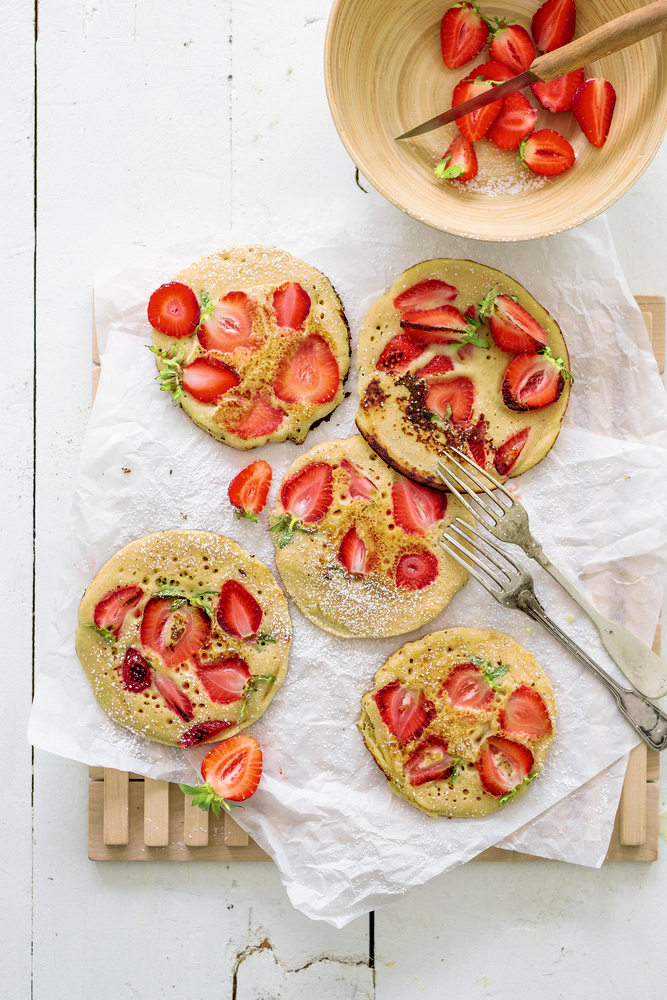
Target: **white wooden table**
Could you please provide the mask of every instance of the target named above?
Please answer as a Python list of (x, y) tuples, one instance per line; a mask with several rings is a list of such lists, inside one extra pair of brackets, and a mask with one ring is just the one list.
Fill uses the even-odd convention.
[[(3, 850), (0, 876), (0, 995), (8, 1000), (101, 1000), (331, 998), (510, 1000), (665, 996), (667, 865), (615, 864), (596, 871), (551, 863), (536, 865), (476, 864), (446, 875), (376, 915), (374, 925), (362, 917), (340, 932), (293, 911), (272, 864), (95, 864), (86, 859), (88, 778), (84, 766), (42, 753), (33, 754), (24, 737), (31, 693), (31, 662), (39, 662), (57, 582), (79, 449), (90, 407), (91, 276), (97, 266), (132, 266), (137, 247), (171, 246), (245, 221), (305, 217), (338, 202), (361, 209), (381, 196), (363, 192), (328, 115), (322, 75), (322, 48), (330, 0), (41, 0), (37, 41), (33, 0), (5, 0), (0, 7), (0, 87), (4, 100), (0, 140), (3, 187), (1, 210), (4, 388), (0, 462), (4, 474), (2, 552), (5, 565), (3, 689), (0, 705), (4, 738)], [(667, 295), (667, 144), (641, 180), (608, 214), (631, 291)]]

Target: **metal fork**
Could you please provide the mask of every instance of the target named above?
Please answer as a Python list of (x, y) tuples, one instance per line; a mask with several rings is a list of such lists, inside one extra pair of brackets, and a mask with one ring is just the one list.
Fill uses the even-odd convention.
[[(660, 711), (643, 695), (622, 687), (593, 660), (564, 632), (549, 618), (534, 593), (533, 578), (527, 570), (517, 563), (489, 538), (482, 538), (474, 527), (457, 517), (446, 529), (439, 543), (443, 549), (477, 580), (501, 606), (520, 610), (539, 623), (556, 638), (574, 655), (614, 694), (620, 711), (648, 745), (657, 751), (667, 748), (667, 716)], [(484, 560), (469, 546), (474, 540)]]
[[(448, 449), (447, 460), (463, 474), (463, 478), (454, 471), (450, 465), (439, 464), (436, 471), (439, 477), (481, 524), (498, 540), (520, 546), (527, 555), (539, 563), (589, 616), (599, 632), (603, 646), (621, 670), (641, 693), (650, 698), (661, 698), (667, 693), (667, 664), (639, 639), (622, 626), (602, 615), (546, 557), (540, 544), (531, 534), (527, 512), (521, 503), (502, 485), (458, 449)], [(509, 505), (501, 500), (500, 493), (509, 501)], [(454, 455), (466, 461), (465, 467)]]

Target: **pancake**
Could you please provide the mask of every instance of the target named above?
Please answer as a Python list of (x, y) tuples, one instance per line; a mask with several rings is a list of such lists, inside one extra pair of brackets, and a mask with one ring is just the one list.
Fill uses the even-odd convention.
[[(172, 374), (175, 365), (179, 404), (198, 426), (220, 441), (244, 451), (272, 441), (303, 442), (312, 424), (328, 415), (344, 398), (343, 385), (349, 371), (350, 335), (342, 304), (327, 277), (310, 265), (277, 248), (252, 246), (225, 248), (200, 258), (174, 278), (193, 290), (202, 309), (200, 329), (189, 336), (177, 338), (152, 330), (157, 366), (164, 378)], [(229, 379), (220, 386), (221, 394), (209, 402), (195, 396), (182, 384), (203, 368), (204, 381), (208, 362), (226, 373)]]
[(355, 437), (319, 444), (294, 462), (283, 479), (272, 516), (272, 532), (276, 550), (276, 566), (288, 592), (304, 615), (327, 632), (344, 637), (382, 637), (407, 633), (435, 617), (468, 579), (468, 574), (437, 545), (444, 528), (457, 516), (471, 522), (470, 516), (454, 497), (423, 488), (394, 473), (359, 436)]
[(87, 589), (80, 604), (76, 651), (98, 701), (115, 722), (150, 740), (184, 747), (226, 739), (255, 722), (268, 706), (285, 676), (291, 637), (291, 627), (286, 600), (269, 569), (228, 537), (200, 531), (166, 530), (130, 542), (108, 560)]
[[(356, 419), (358, 429), (375, 451), (393, 468), (417, 482), (439, 489), (446, 489), (434, 471), (445, 446), (461, 448), (500, 482), (529, 470), (546, 455), (557, 438), (569, 396), (569, 378), (540, 354), (546, 348), (567, 368), (569, 364), (564, 338), (556, 322), (525, 288), (502, 272), (471, 261), (440, 259), (422, 262), (405, 271), (370, 309), (360, 332), (357, 357), (360, 404)], [(506, 393), (519, 377), (517, 366), (530, 359), (548, 371), (547, 380), (559, 394), (555, 401), (535, 409), (516, 409), (542, 401), (534, 396), (516, 402)], [(498, 312), (502, 304), (509, 307), (541, 341), (517, 329)], [(478, 309), (492, 289), (497, 293), (484, 301), (491, 318)], [(531, 377), (539, 377), (528, 371), (521, 381), (522, 393)], [(515, 364), (513, 376), (507, 369), (518, 355), (525, 356)]]
[(399, 648), (374, 675), (374, 690), (363, 695), (359, 726), (367, 746), (395, 793), (429, 815), (451, 817), (482, 817), (517, 799), (541, 771), (555, 734), (557, 710), (552, 686), (536, 659), (511, 638), (499, 632), (456, 628), (432, 633)]

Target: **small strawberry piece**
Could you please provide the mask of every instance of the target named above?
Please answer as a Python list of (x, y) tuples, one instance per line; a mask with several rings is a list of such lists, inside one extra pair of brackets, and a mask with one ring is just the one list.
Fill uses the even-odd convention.
[(464, 361), (470, 360), (473, 356), (474, 352), (474, 345), (471, 343), (465, 343), (458, 348), (456, 353), (459, 360)]
[(393, 338), (385, 347), (376, 363), (377, 368), (390, 374), (396, 374), (405, 372), (413, 360), (419, 357), (424, 352), (425, 347), (417, 342), (410, 336), (402, 334)]
[(502, 385), (502, 392), (505, 405), (516, 411), (521, 411), (540, 409), (552, 404), (560, 397), (564, 387), (564, 379), (559, 367), (541, 354), (523, 354), (516, 355), (506, 369)]
[(152, 682), (152, 674), (148, 664), (144, 657), (135, 648), (131, 647), (127, 649), (121, 668), (121, 680), (126, 690), (134, 693), (138, 693), (145, 690), (151, 686)]
[(467, 445), (474, 460), (480, 468), (486, 469), (486, 422), (482, 416), (478, 421), (467, 436)]
[(194, 292), (185, 284), (178, 282), (170, 282), (159, 287), (150, 297), (147, 312), (150, 325), (156, 330), (168, 336), (176, 338), (183, 338), (193, 334), (200, 320), (201, 311), (199, 303)]
[(489, 317), (489, 321), (496, 346), (502, 350), (514, 354), (530, 352), (534, 352), (548, 343), (548, 333), (528, 312), (525, 308), (508, 296), (500, 295), (494, 300), (494, 307)]
[(443, 179), (461, 182), (467, 182), (476, 176), (478, 172), (478, 161), (473, 145), (462, 135), (458, 135), (446, 151), (443, 158), (434, 169), (435, 174)]
[(265, 507), (272, 478), (271, 466), (265, 460), (259, 460), (252, 463), (238, 473), (229, 484), (228, 495), (231, 504), (239, 510), (244, 516), (252, 518), (261, 512)]
[(184, 748), (195, 746), (210, 741), (215, 737), (225, 730), (235, 725), (237, 722), (218, 720), (207, 720), (196, 725), (185, 732), (181, 737), (179, 741), (179, 745)]
[(187, 695), (168, 677), (162, 674), (154, 674), (154, 681), (158, 691), (165, 701), (170, 709), (176, 713), (186, 722), (192, 721), (194, 715), (193, 706)]
[(552, 130), (544, 129), (533, 133), (530, 137), (522, 142), (519, 149), (519, 160), (527, 166), (532, 172), (545, 176), (554, 176), (563, 172), (571, 167), (575, 160), (575, 154), (573, 148), (564, 137)]
[(146, 605), (141, 623), (140, 634), (142, 646), (159, 655), (167, 667), (171, 668), (175, 667), (197, 653), (209, 638), (211, 627), (208, 615), (200, 608), (186, 604), (172, 610), (175, 601), (173, 597), (164, 598), (154, 597)]
[(396, 524), (408, 534), (423, 536), (436, 524), (445, 517), (447, 506), (447, 495), (443, 492), (433, 490), (418, 484), (404, 477), (399, 477), (393, 482), (391, 493), (392, 497), (393, 517)]
[(494, 466), (499, 475), (504, 477), (509, 475), (524, 447), (530, 434), (530, 428), (525, 428), (508, 439), (497, 448), (493, 458)]
[[(404, 313), (401, 318), (400, 323), (401, 327), (407, 330), (413, 338), (421, 343), (449, 343), (456, 340), (456, 334), (467, 331), (469, 323), (457, 308), (451, 305), (445, 305), (432, 310), (411, 310)], [(426, 331), (430, 335), (426, 338), (422, 331)]]
[(487, 137), (500, 149), (517, 149), (520, 145), (522, 140), (529, 136), (534, 130), (538, 112), (533, 108), (525, 97), (518, 92), (507, 96), (503, 101), (501, 111), (487, 132)]
[(571, 108), (577, 121), (589, 142), (596, 147), (604, 145), (608, 135), (616, 99), (616, 93), (611, 83), (603, 78), (592, 78), (581, 84), (574, 92), (571, 103)]
[(117, 639), (119, 635), (127, 612), (136, 606), (143, 596), (143, 589), (137, 586), (128, 586), (116, 590), (109, 593), (96, 604), (93, 617), (96, 627), (111, 632)]
[(376, 692), (374, 698), (381, 717), (390, 732), (402, 743), (417, 738), (435, 717), (435, 707), (422, 690), (404, 686), (397, 679)]
[(333, 399), (338, 389), (340, 378), (340, 374), (336, 358), (324, 338), (318, 334), (313, 334), (300, 342), (294, 353), (282, 360), (278, 367), (274, 389), (276, 396), (283, 401), (293, 403), (321, 404)]
[(253, 336), (253, 312), (256, 304), (243, 291), (233, 291), (220, 298), (211, 315), (202, 325), (198, 333), (199, 340), (206, 351), (218, 351), (224, 353), (233, 353), (243, 350), (255, 350), (259, 343)]
[(496, 29), (492, 30), (492, 40), (489, 46), (489, 54), (493, 60), (507, 66), (516, 76), (529, 68), (536, 56), (535, 47), (527, 30), (516, 24), (509, 24), (501, 21)]
[(285, 510), (305, 523), (311, 523), (322, 518), (331, 505), (333, 497), (332, 489), (333, 475), (331, 466), (325, 462), (315, 462), (307, 465), (282, 485), (280, 496), (281, 502)]
[(241, 411), (241, 416), (239, 420), (228, 425), (228, 430), (235, 435), (244, 440), (269, 436), (276, 431), (284, 419), (285, 413), (281, 408), (275, 407), (264, 397), (260, 394), (256, 394), (239, 407)]
[(225, 658), (207, 662), (197, 662), (196, 667), (196, 673), (212, 701), (219, 704), (227, 704), (238, 700), (242, 697), (246, 683), (250, 677), (250, 671), (246, 662), (238, 654)]
[[(485, 106), (478, 110), (456, 119), (456, 125), (463, 136), (471, 143), (477, 141), (486, 135), (489, 128), (501, 110), (502, 104), (502, 98)], [(488, 81), (470, 81), (464, 80), (455, 87), (452, 99), (452, 108), (492, 89), (494, 84)]]
[(480, 76), (487, 80), (498, 82), (502, 82), (513, 77), (515, 74), (506, 66), (499, 62), (493, 61), (488, 61), (472, 69), (460, 82), (467, 82), (476, 80)]
[(205, 403), (215, 403), (231, 388), (239, 384), (240, 380), (236, 372), (219, 359), (209, 355), (209, 357), (199, 357), (183, 368), (183, 388), (198, 400)]
[(401, 556), (397, 563), (395, 577), (397, 586), (410, 590), (421, 590), (433, 583), (438, 574), (438, 562), (436, 556), (428, 551), (408, 553)]
[(576, 7), (575, 0), (547, 0), (536, 12), (532, 19), (531, 30), (537, 48), (544, 52), (548, 52), (567, 44), (571, 41), (574, 35), (576, 19)]
[(364, 477), (354, 465), (345, 457), (341, 462), (341, 468), (350, 476), (349, 495), (351, 499), (362, 498), (369, 501), (377, 491), (375, 486), (370, 479)]
[(238, 735), (222, 743), (208, 753), (202, 762), (201, 771), (204, 780), (216, 794), (230, 801), (242, 801), (250, 797), (258, 787), (262, 771), (262, 753), (260, 745), (254, 738), (247, 735)]
[(454, 378), (431, 381), (424, 402), (424, 407), (446, 420), (449, 415), (454, 423), (464, 423), (471, 417), (474, 401), (474, 389), (473, 382), (467, 377), (462, 376)]
[(584, 81), (584, 69), (578, 69), (548, 82), (539, 82), (534, 84), (530, 87), (544, 109), (554, 113), (570, 110), (574, 94), (577, 89)]
[(363, 575), (367, 572), (368, 554), (367, 546), (357, 532), (354, 524), (348, 531), (344, 537), (339, 550), (337, 558), (340, 565), (351, 575)]
[(427, 279), (405, 290), (394, 299), (394, 307), (401, 312), (414, 309), (433, 309), (455, 300), (458, 295), (458, 290), (453, 286), (439, 279)]
[(311, 305), (311, 300), (309, 295), (298, 282), (286, 282), (275, 290), (273, 297), (273, 307), (276, 317), (277, 325), (282, 328), (301, 329), (308, 315)]
[(428, 735), (418, 745), (404, 764), (403, 771), (412, 786), (416, 786), (426, 782), (448, 778), (453, 772), (452, 762), (447, 743), (439, 737), (434, 735)]
[(505, 795), (521, 784), (532, 768), (534, 759), (532, 752), (526, 747), (513, 741), (499, 737), (490, 737), (483, 746), (476, 764), (482, 784), (487, 793), (499, 797)]
[(447, 10), (442, 19), (440, 32), (442, 57), (445, 64), (448, 68), (453, 69), (463, 65), (477, 55), (487, 42), (489, 31), (487, 23), (481, 15), (477, 7), (471, 3), (460, 3)]
[(454, 706), (466, 709), (482, 710), (488, 707), (494, 698), (493, 691), (487, 682), (480, 668), (470, 663), (463, 663), (456, 666), (448, 676), (442, 686), (440, 694), (446, 693)]
[(454, 366), (453, 362), (449, 356), (445, 354), (438, 354), (428, 364), (414, 373), (414, 378), (426, 379), (445, 374), (454, 370)]
[(525, 736), (529, 739), (539, 739), (552, 732), (552, 725), (547, 708), (540, 694), (533, 688), (527, 685), (521, 685), (512, 692), (500, 714), (499, 720), (502, 729), (507, 733), (513, 733)]
[(236, 638), (245, 639), (255, 636), (258, 632), (263, 615), (262, 607), (243, 585), (234, 580), (227, 580), (221, 588), (216, 614), (218, 623), (226, 633)]

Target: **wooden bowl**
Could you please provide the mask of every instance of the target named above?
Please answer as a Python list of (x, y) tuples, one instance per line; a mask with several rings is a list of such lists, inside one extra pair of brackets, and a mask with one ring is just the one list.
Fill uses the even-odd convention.
[[(554, 128), (573, 145), (577, 158), (573, 168), (554, 178), (542, 178), (516, 163), (516, 151), (499, 150), (486, 138), (475, 144), (479, 165), (478, 176), (465, 184), (439, 180), (432, 170), (458, 131), (455, 124), (397, 143), (395, 137), (450, 107), (454, 85), (475, 66), (490, 58), (486, 47), (475, 60), (453, 71), (443, 65), (440, 47), (440, 21), (449, 3), (438, 0), (335, 0), (329, 19), (325, 47), (325, 79), (332, 117), (343, 143), (361, 172), (386, 199), (413, 217), (437, 229), (473, 239), (503, 241), (534, 239), (575, 227), (607, 209), (629, 189), (647, 167), (659, 147), (667, 122), (667, 46), (661, 33), (585, 67), (587, 76), (605, 76), (615, 87), (617, 100), (609, 136), (604, 146), (596, 149), (588, 142), (570, 112), (554, 114), (540, 108), (536, 128)], [(577, 37), (625, 12), (643, 5), (643, 0), (578, 0)], [(496, 0), (491, 4), (481, 3), (482, 12), (511, 17), (529, 30), (538, 0)], [(524, 92), (536, 108), (540, 106), (529, 90)]]

